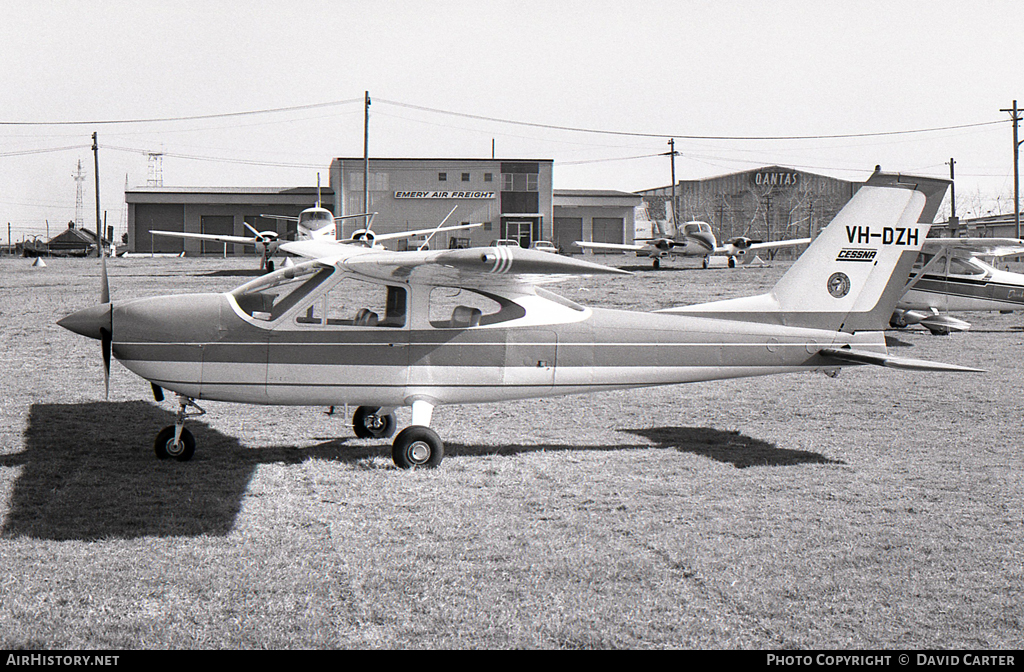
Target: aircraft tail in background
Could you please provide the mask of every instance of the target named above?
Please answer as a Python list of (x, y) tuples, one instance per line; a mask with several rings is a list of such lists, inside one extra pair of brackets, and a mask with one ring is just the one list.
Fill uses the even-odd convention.
[(904, 290), (911, 269), (929, 232), (931, 219), (949, 184), (948, 180), (907, 176), (876, 171), (767, 294), (666, 309), (662, 312), (787, 325), (848, 332), (884, 330)]

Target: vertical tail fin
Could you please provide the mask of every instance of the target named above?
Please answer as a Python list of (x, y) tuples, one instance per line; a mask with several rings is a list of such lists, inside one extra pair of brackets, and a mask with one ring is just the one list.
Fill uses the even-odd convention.
[(768, 294), (670, 309), (664, 312), (692, 314), (729, 319), (764, 322), (849, 332), (884, 329), (902, 293), (911, 268), (928, 234), (930, 223), (921, 214), (934, 216), (932, 205), (940, 201), (949, 183), (945, 180), (912, 177), (876, 172), (809, 246)]

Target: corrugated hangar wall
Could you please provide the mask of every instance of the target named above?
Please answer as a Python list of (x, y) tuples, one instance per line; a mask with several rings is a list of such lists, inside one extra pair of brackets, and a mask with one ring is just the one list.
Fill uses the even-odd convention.
[[(835, 216), (861, 184), (778, 166), (773, 166), (701, 180), (681, 181), (676, 185), (677, 214), (680, 222), (695, 220), (709, 222), (719, 240), (740, 236), (766, 241), (813, 236)], [(651, 219), (666, 220), (666, 207), (671, 198), (671, 186), (638, 192), (647, 204)]]

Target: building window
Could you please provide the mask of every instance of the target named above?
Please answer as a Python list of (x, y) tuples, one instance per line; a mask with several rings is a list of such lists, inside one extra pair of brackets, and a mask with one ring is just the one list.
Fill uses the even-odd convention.
[(533, 173), (502, 173), (502, 191), (509, 192), (536, 192), (539, 188), (539, 174)]
[(439, 172), (438, 175), (438, 181), (442, 182), (446, 182), (447, 180), (447, 173), (445, 172)]
[(493, 181), (493, 174), (491, 173), (484, 173), (483, 178), (484, 182), (488, 183)]
[(469, 182), (470, 180), (470, 173), (462, 173), (461, 176), (461, 181), (464, 182)]

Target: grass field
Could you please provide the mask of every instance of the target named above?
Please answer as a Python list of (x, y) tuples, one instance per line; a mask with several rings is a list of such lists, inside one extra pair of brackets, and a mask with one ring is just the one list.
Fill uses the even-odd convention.
[[(200, 401), (210, 413), (192, 424), (199, 448), (191, 463), (156, 461), (151, 448), (156, 431), (173, 421), (173, 398), (157, 405), (147, 383), (114, 362), (109, 401), (104, 401), (100, 345), (55, 326), (60, 316), (99, 301), (98, 261), (49, 259), (42, 269), (21, 258), (0, 260), (0, 631), (0, 649), (265, 648), (1020, 648), (1024, 642), (1024, 503), (1021, 409), (1024, 372), (1020, 315), (971, 314), (975, 331), (943, 338), (920, 331), (889, 332), (891, 349), (899, 354), (985, 368), (985, 374), (909, 373), (869, 367), (845, 369), (837, 378), (803, 374), (489, 405), (437, 408), (433, 425), (446, 443), (447, 457), (439, 470), (406, 472), (392, 466), (389, 443), (355, 439), (348, 418), (317, 408), (255, 407)], [(675, 267), (651, 272), (645, 262), (617, 256), (604, 260), (638, 270), (629, 278), (568, 280), (552, 289), (582, 303), (643, 310), (760, 292), (770, 287), (786, 267), (709, 270)], [(114, 301), (151, 294), (226, 290), (247, 279), (231, 270), (254, 266), (253, 259), (111, 259), (110, 282)]]

